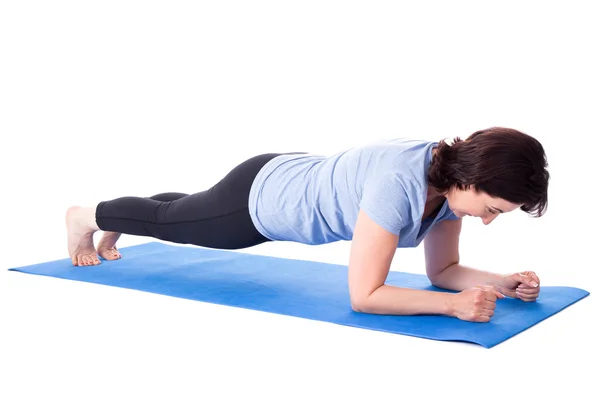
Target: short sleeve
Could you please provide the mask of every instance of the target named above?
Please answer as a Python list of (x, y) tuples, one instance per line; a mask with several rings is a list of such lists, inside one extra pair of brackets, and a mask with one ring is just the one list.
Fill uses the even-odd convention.
[(393, 173), (388, 173), (366, 182), (365, 183), (360, 204), (361, 209), (376, 223), (392, 234), (399, 235), (405, 221), (411, 221), (410, 210), (410, 197), (400, 177)]

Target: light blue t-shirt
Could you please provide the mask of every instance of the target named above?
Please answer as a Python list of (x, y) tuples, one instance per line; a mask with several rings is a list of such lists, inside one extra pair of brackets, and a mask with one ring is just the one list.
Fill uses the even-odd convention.
[(438, 214), (421, 222), (427, 195), (427, 171), (436, 142), (399, 138), (350, 149), (329, 157), (310, 154), (281, 155), (268, 162), (260, 171), (255, 179), (250, 192), (249, 207), (251, 218), (260, 233), (271, 240), (296, 242), (316, 245), (351, 239), (359, 211), (363, 209), (375, 222), (388, 231), (400, 235), (398, 247), (417, 247), (428, 231), (438, 222), (445, 219), (456, 219), (445, 200)]

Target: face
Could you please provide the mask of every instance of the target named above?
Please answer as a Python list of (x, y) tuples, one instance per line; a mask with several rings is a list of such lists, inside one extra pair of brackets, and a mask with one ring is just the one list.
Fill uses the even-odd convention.
[(449, 207), (457, 217), (461, 218), (467, 216), (482, 218), (482, 222), (486, 225), (490, 223), (499, 215), (503, 213), (507, 213), (518, 209), (521, 205), (508, 202), (499, 198), (494, 198), (483, 192), (477, 193), (472, 186), (465, 190), (460, 190), (453, 187), (446, 195)]

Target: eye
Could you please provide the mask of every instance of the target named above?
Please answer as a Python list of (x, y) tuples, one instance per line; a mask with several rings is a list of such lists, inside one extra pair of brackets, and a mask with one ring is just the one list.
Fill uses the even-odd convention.
[(495, 210), (493, 210), (489, 208), (487, 209), (489, 213), (494, 214), (496, 214)]

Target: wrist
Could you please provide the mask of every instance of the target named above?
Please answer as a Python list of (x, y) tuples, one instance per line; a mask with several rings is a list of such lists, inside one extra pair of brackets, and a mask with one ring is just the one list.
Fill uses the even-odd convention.
[(455, 302), (456, 294), (452, 293), (444, 293), (443, 303), (444, 305), (443, 314), (447, 316), (453, 317), (457, 316), (456, 315), (455, 309), (456, 311)]
[(501, 274), (493, 274), (490, 279), (490, 282), (487, 284), (495, 287), (499, 287), (504, 286), (504, 282), (507, 275)]

